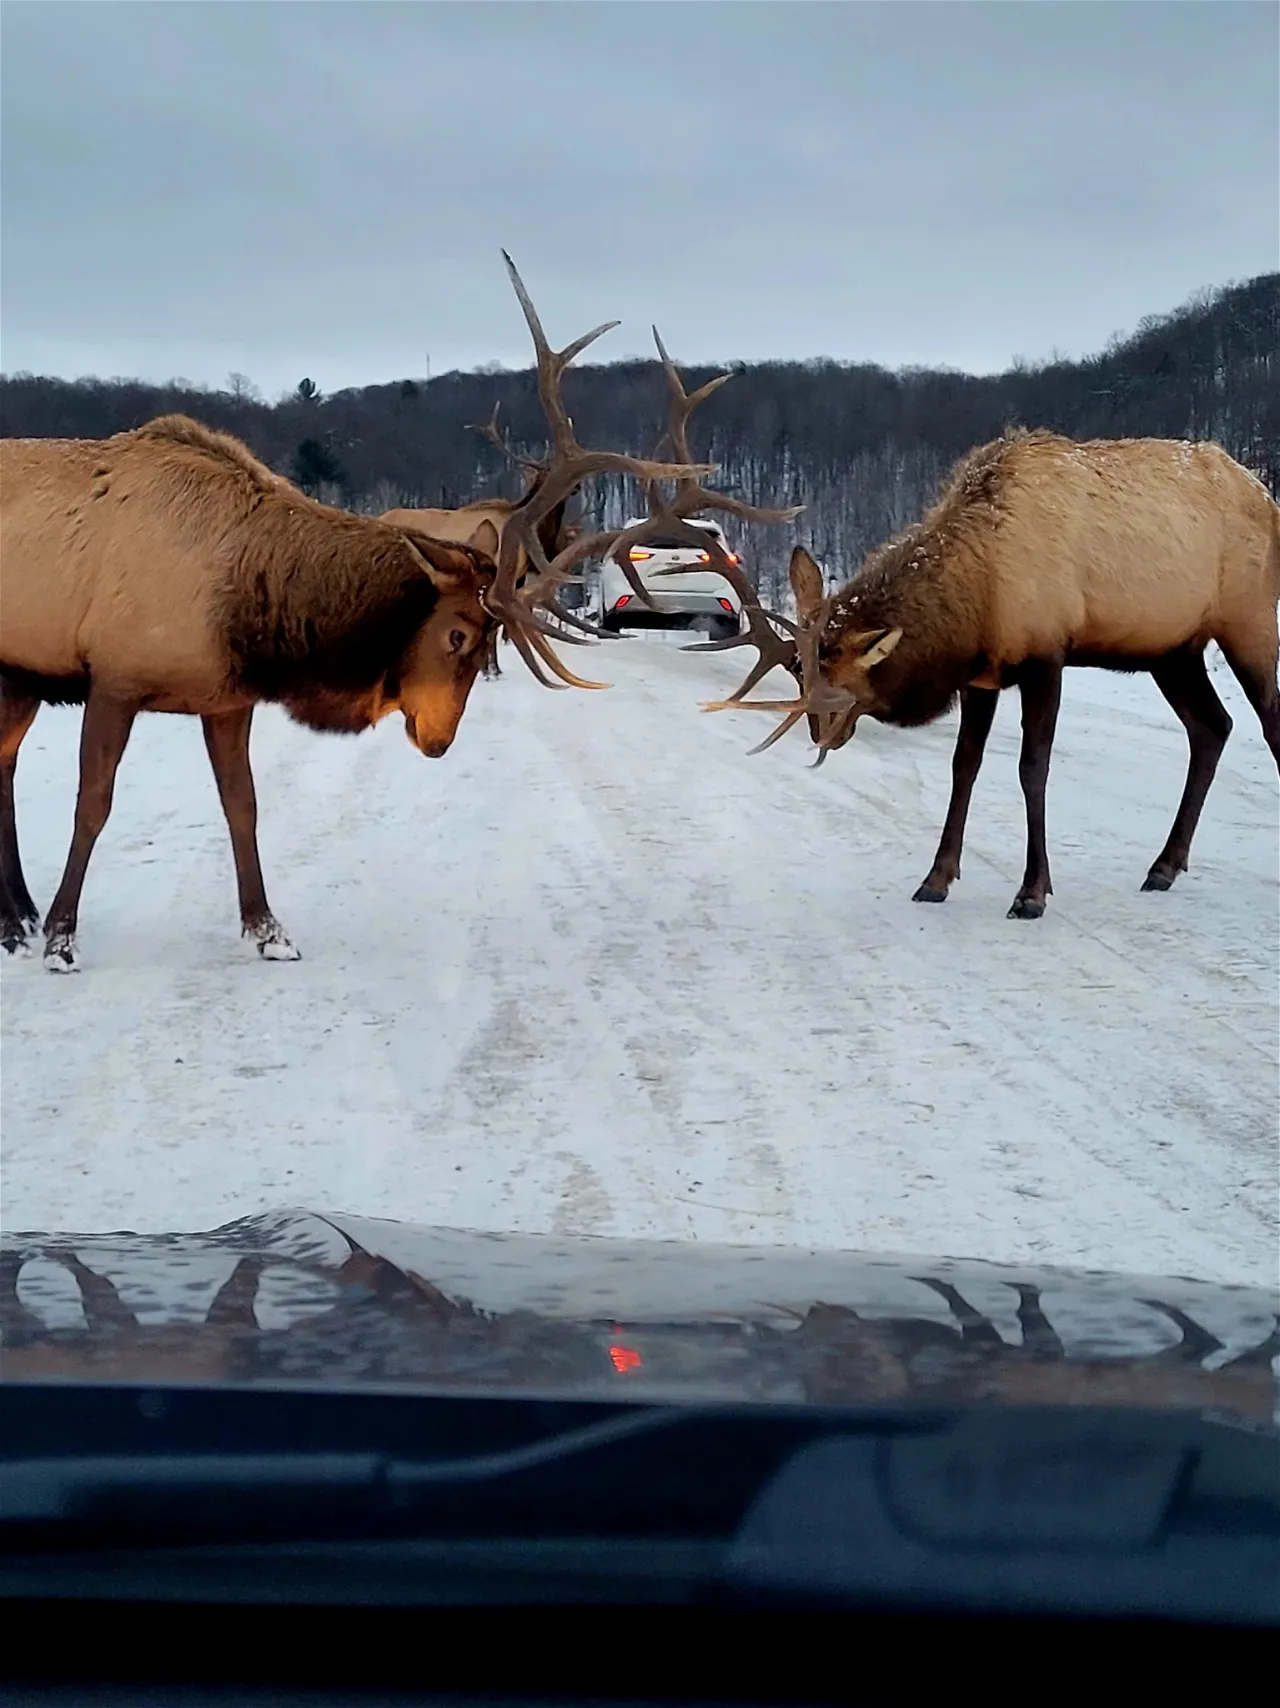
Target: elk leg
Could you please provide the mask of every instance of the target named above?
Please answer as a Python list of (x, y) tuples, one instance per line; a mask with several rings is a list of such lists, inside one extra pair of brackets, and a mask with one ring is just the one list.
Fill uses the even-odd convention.
[(1187, 867), (1190, 844), (1221, 755), (1232, 728), (1232, 721), (1209, 680), (1202, 651), (1179, 651), (1159, 660), (1151, 669), (1152, 678), (1186, 729), (1190, 748), (1189, 766), (1181, 802), (1164, 848), (1151, 867), (1142, 887), (1143, 891), (1166, 891)]
[(1030, 660), (1023, 666), (1019, 679), (1022, 704), (1023, 737), (1019, 765), (1019, 776), (1026, 804), (1028, 832), (1027, 859), (1023, 882), (1008, 913), (1009, 918), (1034, 919), (1041, 917), (1052, 889), (1045, 833), (1045, 799), (1050, 759), (1060, 701), (1062, 669), (1060, 661)]
[(980, 768), (999, 696), (998, 690), (968, 687), (962, 691), (960, 723), (952, 765), (952, 791), (941, 837), (931, 872), (912, 897), (913, 901), (942, 903), (946, 899), (951, 884), (959, 879), (963, 837), (973, 788)]
[(257, 844), (257, 803), (249, 756), (252, 707), (202, 718), (204, 738), (230, 834), (237, 879), (243, 934), (255, 941), (260, 955), (271, 960), (295, 960), (301, 957), (270, 909), (265, 892)]
[(1244, 650), (1220, 640), (1219, 644), (1232, 670), (1259, 718), (1265, 739), (1280, 769), (1280, 694), (1277, 690), (1276, 675), (1277, 660), (1274, 640), (1267, 650), (1267, 657), (1249, 657)]
[(11, 955), (26, 951), (28, 929), (39, 924), (39, 914), (27, 887), (21, 865), (16, 829), (14, 783), (19, 748), (38, 711), (40, 702), (36, 697), (18, 693), (0, 674), (0, 949)]
[(45, 965), (52, 971), (66, 972), (78, 969), (75, 940), (79, 902), (90, 857), (111, 809), (115, 777), (140, 705), (135, 701), (124, 701), (92, 688), (84, 710), (80, 746), (80, 776), (72, 842), (62, 879), (45, 922)]

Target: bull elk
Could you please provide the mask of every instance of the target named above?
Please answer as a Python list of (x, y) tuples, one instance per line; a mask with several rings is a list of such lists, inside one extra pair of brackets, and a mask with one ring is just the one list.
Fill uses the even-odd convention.
[(537, 350), (539, 391), (554, 433), (552, 461), (501, 532), (483, 518), (464, 542), (444, 542), (414, 528), (349, 514), (308, 499), (231, 438), (183, 417), (164, 417), (104, 441), (6, 440), (0, 448), (3, 507), (0, 529), (0, 943), (9, 954), (22, 951), (39, 917), (21, 870), (14, 815), (14, 775), (19, 748), (42, 703), (83, 705), (79, 788), (70, 854), (44, 925), (46, 967), (74, 971), (79, 899), (92, 850), (110, 811), (116, 771), (140, 710), (198, 715), (231, 835), (243, 931), (266, 959), (296, 959), (297, 953), (267, 903), (256, 844), (256, 799), (248, 755), (254, 705), (276, 701), (297, 721), (319, 731), (357, 733), (399, 709), (411, 742), (427, 757), (440, 757), (451, 744), (477, 674), (492, 663), (497, 633), (502, 630), (543, 685), (598, 687), (571, 674), (549, 642), (577, 639), (542, 616), (574, 562), (612, 545), (617, 533), (578, 537), (548, 559), (539, 529), (587, 475), (623, 472), (648, 483), (712, 473), (714, 469), (581, 449), (560, 399), (560, 379), (569, 362), (616, 322), (597, 327), (561, 351), (551, 350), (519, 274), (503, 254)]
[[(1143, 890), (1166, 891), (1187, 865), (1192, 836), (1232, 723), (1206, 673), (1205, 648), (1216, 641), (1259, 718), (1265, 739), (1280, 765), (1280, 696), (1277, 691), (1277, 601), (1280, 597), (1280, 509), (1259, 481), (1216, 444), (1145, 439), (1075, 442), (1048, 432), (1018, 430), (975, 450), (959, 463), (944, 494), (924, 519), (871, 554), (851, 582), (825, 597), (821, 569), (801, 546), (793, 552), (790, 569), (799, 622), (763, 610), (749, 585), (751, 632), (723, 646), (754, 643), (761, 654), (749, 677), (729, 699), (706, 706), (715, 711), (742, 705), (786, 714), (759, 752), (806, 715), (819, 760), (849, 741), (862, 717), (907, 727), (929, 724), (961, 700), (951, 798), (933, 867), (913, 899), (941, 903), (958, 877), (967, 809), (1001, 689), (1020, 690), (1023, 734), (1019, 773), (1029, 822), (1026, 868), (1008, 917), (1038, 919), (1052, 890), (1045, 836), (1045, 792), (1065, 665), (1149, 673), (1187, 731), (1191, 757), (1184, 790), (1167, 842), (1148, 871)], [(744, 695), (777, 663), (799, 682), (798, 699), (751, 702)]]

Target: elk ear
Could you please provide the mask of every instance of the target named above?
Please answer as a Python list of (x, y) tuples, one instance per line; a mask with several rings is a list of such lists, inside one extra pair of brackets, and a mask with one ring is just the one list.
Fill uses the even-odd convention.
[(803, 620), (815, 613), (821, 604), (824, 596), (824, 585), (822, 572), (818, 564), (804, 547), (798, 545), (793, 549), (789, 566), (789, 576), (796, 599), (798, 613)]
[(492, 558), (496, 559), (499, 547), (499, 533), (491, 519), (485, 518), (479, 524), (467, 542), (472, 547)]
[(859, 666), (869, 670), (891, 654), (903, 637), (903, 629), (896, 628), (892, 630), (870, 631), (855, 638), (852, 645)]
[(475, 573), (473, 561), (460, 547), (419, 535), (415, 538), (406, 532), (400, 535), (422, 570), (439, 589), (462, 586), (471, 583)]

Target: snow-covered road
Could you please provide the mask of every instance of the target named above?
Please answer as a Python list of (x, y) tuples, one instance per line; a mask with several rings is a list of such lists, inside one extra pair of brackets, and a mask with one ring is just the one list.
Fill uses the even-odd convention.
[[(3, 966), (3, 1220), (9, 1228), (188, 1230), (286, 1204), (477, 1228), (868, 1248), (1069, 1263), (1274, 1285), (1277, 1269), (1280, 840), (1275, 769), (1233, 680), (1216, 674), (1237, 725), (1206, 807), (1190, 871), (1168, 895), (1138, 893), (1171, 820), (1185, 771), (1185, 737), (1149, 680), (1070, 673), (1049, 791), (1055, 896), (1038, 924), (1005, 919), (1023, 861), (1016, 697), (1005, 695), (974, 800), (963, 881), (943, 908), (912, 905), (942, 822), (954, 722), (910, 734), (872, 726), (816, 773), (799, 734), (757, 759), (744, 752), (769, 726), (748, 714), (700, 715), (696, 703), (739, 679), (741, 655), (689, 657), (656, 636), (590, 654), (610, 693), (545, 693), (513, 661), (499, 683), (478, 685), (452, 754), (436, 765), (411, 751), (397, 718), (359, 740), (317, 737), (266, 711), (253, 738), (269, 895), (305, 959), (265, 965), (238, 939), (229, 848), (195, 722), (145, 717), (131, 744), (82, 905), (83, 974), (55, 980), (35, 960)], [(19, 766), (19, 828), (31, 888), (47, 904), (67, 848), (79, 715), (45, 709)]]

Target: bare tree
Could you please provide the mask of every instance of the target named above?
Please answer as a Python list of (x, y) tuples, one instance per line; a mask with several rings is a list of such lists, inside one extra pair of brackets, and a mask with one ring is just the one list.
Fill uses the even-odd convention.
[(262, 402), (262, 394), (250, 377), (240, 372), (233, 371), (228, 374), (227, 390), (234, 403), (239, 406), (249, 403), (257, 404)]

